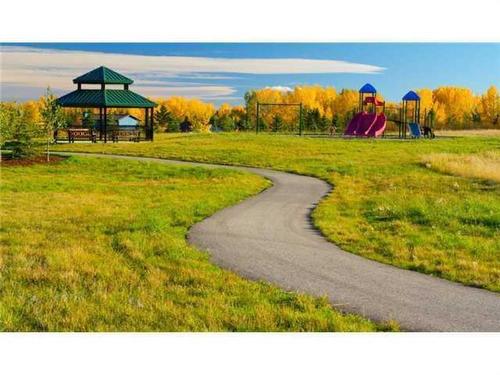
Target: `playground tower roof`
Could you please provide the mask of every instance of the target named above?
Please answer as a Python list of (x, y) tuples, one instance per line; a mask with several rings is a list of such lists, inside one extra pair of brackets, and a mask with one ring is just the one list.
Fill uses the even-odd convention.
[(410, 91), (404, 95), (402, 99), (404, 101), (419, 101), (420, 99), (419, 95), (413, 91)]
[(371, 84), (367, 83), (359, 89), (359, 93), (367, 93), (376, 94), (377, 92), (377, 90)]

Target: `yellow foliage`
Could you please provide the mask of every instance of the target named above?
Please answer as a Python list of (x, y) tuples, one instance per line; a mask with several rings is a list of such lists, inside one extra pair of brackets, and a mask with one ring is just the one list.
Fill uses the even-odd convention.
[(229, 116), (231, 113), (233, 109), (230, 104), (226, 103), (224, 103), (218, 108), (217, 113), (220, 117)]
[(359, 95), (356, 90), (352, 90), (344, 89), (339, 93), (334, 101), (333, 106), (333, 113), (338, 115), (344, 116), (351, 111), (357, 108)]
[(427, 88), (422, 88), (424, 89), (417, 90), (417, 93), (420, 97), (420, 107), (423, 113), (426, 109), (428, 113), (431, 109), (433, 109), (434, 104), (433, 99), (433, 92), (432, 90)]
[(187, 117), (193, 125), (193, 129), (200, 132), (207, 132), (211, 129), (209, 124), (210, 118), (215, 114), (215, 107), (210, 103), (206, 103), (196, 99), (191, 99), (175, 96), (165, 100), (165, 104), (174, 117), (181, 120)]
[(467, 122), (470, 118), (476, 102), (473, 94), (471, 90), (467, 88), (455, 87), (439, 87), (433, 91), (433, 99), (437, 114), (437, 120), (440, 122), (445, 122), (447, 125)]
[[(352, 111), (357, 109), (358, 103), (358, 90), (344, 89), (339, 92), (333, 87), (324, 87), (317, 85), (304, 85), (295, 87), (290, 92), (271, 88), (265, 88), (252, 91), (245, 96), (246, 106), (233, 106), (227, 103), (221, 104), (217, 110), (218, 119), (231, 118), (238, 130), (249, 120), (248, 128), (254, 127), (256, 103), (302, 103), (304, 110), (315, 110), (320, 116), (330, 120), (335, 116), (346, 119)], [(429, 88), (423, 88), (416, 91), (421, 99), (420, 104), (422, 120), (424, 114), (432, 109), (435, 115), (435, 129), (452, 128), (457, 129), (469, 129), (474, 122), (481, 123), (490, 127), (498, 125), (500, 118), (500, 98), (497, 86), (491, 85), (483, 95), (476, 95), (468, 88), (448, 86), (440, 87), (433, 90)], [(175, 118), (181, 122), (186, 116), (192, 122), (194, 130), (203, 132), (208, 131), (210, 118), (215, 114), (215, 108), (213, 104), (204, 102), (200, 100), (176, 96), (167, 98), (153, 98), (158, 105), (165, 105)], [(260, 115), (264, 124), (272, 124), (276, 115), (280, 116), (284, 123), (297, 125), (299, 112), (297, 107), (274, 107), (272, 109), (263, 107)], [(28, 120), (35, 125), (41, 124), (40, 113), (41, 99), (24, 102), (19, 104), (25, 112)], [(97, 109), (65, 109), (72, 124), (81, 124), (83, 110), (89, 110), (97, 114)], [(108, 109), (108, 113), (129, 113), (144, 122), (145, 113), (144, 109)], [(387, 102), (387, 111), (393, 111), (397, 117), (397, 107), (401, 104)], [(378, 94), (378, 98), (383, 100), (382, 96)]]
[(337, 93), (333, 87), (322, 87), (318, 85), (314, 86), (296, 86), (294, 90), (287, 95), (287, 102), (302, 103), (305, 108), (318, 110), (321, 116), (327, 116), (331, 117), (333, 104)]
[(479, 111), (483, 120), (488, 122), (491, 124), (498, 124), (499, 120), (500, 112), (500, 98), (497, 89), (495, 85), (490, 86), (485, 94), (481, 96), (480, 101), (480, 106)]

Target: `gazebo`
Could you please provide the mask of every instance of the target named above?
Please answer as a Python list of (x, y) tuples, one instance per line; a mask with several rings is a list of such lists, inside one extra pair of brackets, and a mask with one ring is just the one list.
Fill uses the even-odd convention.
[[(99, 139), (108, 142), (107, 115), (108, 108), (144, 108), (145, 112), (144, 122), (145, 134), (147, 140), (153, 141), (153, 125), (154, 109), (156, 103), (128, 89), (133, 82), (133, 80), (118, 73), (106, 67), (102, 66), (93, 70), (74, 79), (73, 82), (77, 85), (77, 89), (59, 98), (57, 102), (61, 107), (80, 108), (99, 108)], [(83, 84), (100, 85), (100, 89), (91, 89), (82, 87)], [(123, 85), (123, 89), (110, 89), (106, 87), (112, 85)]]

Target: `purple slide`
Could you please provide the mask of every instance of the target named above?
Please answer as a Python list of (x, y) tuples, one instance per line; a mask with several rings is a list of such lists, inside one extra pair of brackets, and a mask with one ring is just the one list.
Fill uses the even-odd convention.
[(358, 126), (360, 120), (363, 115), (367, 113), (365, 112), (359, 112), (352, 118), (346, 129), (344, 133), (344, 135), (348, 135), (352, 136), (355, 135), (355, 132)]
[(377, 117), (375, 121), (366, 134), (367, 136), (372, 137), (376, 137), (380, 136), (384, 132), (386, 125), (386, 118), (385, 114), (381, 113)]
[(358, 125), (354, 133), (357, 136), (366, 136), (369, 130), (376, 121), (377, 117), (376, 113), (366, 113), (361, 116), (361, 117), (358, 123)]

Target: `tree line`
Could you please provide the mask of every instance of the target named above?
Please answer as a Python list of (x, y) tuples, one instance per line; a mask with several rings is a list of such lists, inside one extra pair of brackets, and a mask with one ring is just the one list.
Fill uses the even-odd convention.
[[(334, 126), (341, 131), (358, 107), (358, 90), (344, 89), (338, 91), (333, 87), (316, 86), (298, 86), (288, 91), (269, 88), (248, 91), (244, 96), (244, 105), (231, 105), (225, 102), (217, 108), (211, 103), (195, 99), (176, 96), (165, 98), (151, 98), (159, 104), (155, 111), (155, 125), (159, 131), (177, 132), (182, 121), (187, 119), (192, 125), (192, 129), (197, 132), (220, 131), (246, 131), (255, 129), (257, 103), (302, 103), (303, 109), (302, 117), (304, 128), (315, 131), (324, 131)], [(433, 89), (423, 88), (415, 91), (421, 96), (421, 111), (434, 113), (434, 129), (496, 128), (500, 126), (500, 99), (497, 87), (493, 85), (480, 95), (467, 88), (449, 86)], [(90, 126), (83, 115), (93, 109), (62, 109), (57, 107), (54, 96), (49, 90), (46, 95), (37, 100), (22, 102), (0, 102), (0, 146), (10, 140), (16, 139), (14, 148), (29, 150), (30, 139), (58, 128), (70, 126)], [(259, 115), (261, 128), (272, 131), (290, 131), (298, 126), (299, 112), (296, 107), (264, 107)], [(124, 112), (144, 120), (144, 110), (131, 109)], [(387, 108), (394, 108), (401, 103), (387, 102)], [(110, 109), (110, 113), (125, 113), (119, 109)]]

